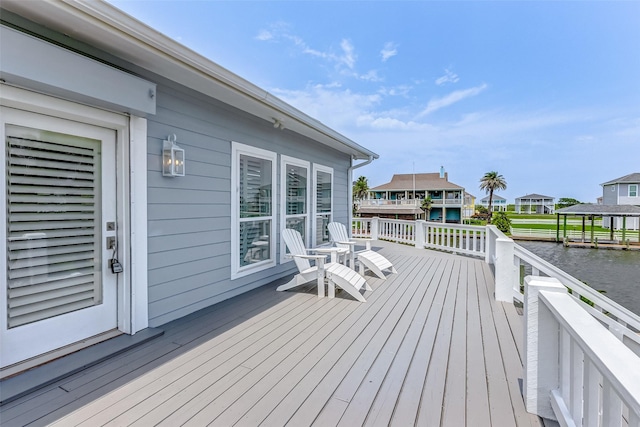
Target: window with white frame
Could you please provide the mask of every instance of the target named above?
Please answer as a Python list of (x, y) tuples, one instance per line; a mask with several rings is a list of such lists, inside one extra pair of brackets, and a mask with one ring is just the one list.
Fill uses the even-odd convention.
[[(295, 229), (300, 233), (306, 246), (308, 244), (310, 206), (309, 208), (310, 182), (310, 164), (309, 162), (282, 155), (281, 160), (281, 218), (282, 224), (280, 229)], [(289, 261), (285, 257), (286, 251), (286, 247), (282, 241), (281, 246), (281, 262)]]
[(332, 221), (333, 207), (333, 169), (325, 166), (314, 164), (313, 168), (314, 174), (314, 220), (313, 229), (315, 246), (329, 243), (328, 223)]
[(637, 197), (638, 193), (638, 185), (636, 184), (630, 184), (628, 188), (628, 196), (631, 197)]
[(232, 146), (232, 248), (231, 279), (237, 278), (275, 265), (275, 223), (276, 163), (277, 157), (276, 153), (234, 142)]

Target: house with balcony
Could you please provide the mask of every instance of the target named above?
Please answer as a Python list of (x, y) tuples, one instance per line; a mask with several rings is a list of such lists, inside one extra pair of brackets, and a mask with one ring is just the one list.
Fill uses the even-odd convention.
[[(492, 200), (492, 208), (491, 208), (493, 212), (507, 212), (507, 199), (504, 198), (494, 193)], [(480, 200), (480, 205), (488, 209), (489, 201), (489, 196), (487, 195)]]
[[(607, 205), (627, 205), (640, 206), (640, 173), (632, 173), (627, 175), (602, 183), (602, 204)], [(608, 228), (612, 227), (617, 230), (624, 228), (628, 230), (638, 230), (640, 227), (640, 218), (630, 218), (605, 216), (602, 220), (603, 227)]]
[(448, 173), (442, 170), (438, 173), (394, 174), (390, 182), (371, 188), (368, 199), (361, 201), (358, 212), (361, 217), (374, 217), (400, 219), (417, 219), (424, 218), (425, 214), (421, 207), (422, 200), (429, 196), (431, 200), (431, 207), (427, 220), (432, 221), (454, 223), (460, 223), (463, 217), (464, 195), (464, 188), (448, 180)]
[(475, 212), (476, 197), (473, 195), (465, 191), (464, 195), (463, 218), (466, 219), (471, 217)]
[(534, 214), (553, 214), (555, 210), (555, 198), (538, 194), (531, 194), (522, 196), (515, 199), (515, 213)]

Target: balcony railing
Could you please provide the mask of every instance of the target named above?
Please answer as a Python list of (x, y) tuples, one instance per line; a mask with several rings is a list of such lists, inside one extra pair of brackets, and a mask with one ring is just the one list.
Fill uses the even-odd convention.
[(414, 206), (419, 207), (421, 202), (419, 199), (404, 199), (398, 200), (376, 199), (370, 199), (368, 200), (362, 200), (358, 202), (360, 206), (364, 207), (379, 206)]
[[(404, 207), (409, 206), (420, 207), (423, 199), (402, 199), (398, 200), (376, 199), (369, 199), (357, 202), (361, 207), (392, 206), (402, 206)], [(431, 200), (432, 206), (451, 205), (462, 206), (464, 201), (462, 198), (438, 198)]]
[[(385, 240), (479, 257), (494, 266), (495, 296), (497, 300), (511, 303), (515, 300), (524, 303), (525, 317), (525, 343), (524, 396), (528, 411), (547, 418), (560, 420), (562, 425), (626, 425), (640, 427), (640, 316), (623, 307), (557, 267), (520, 246), (494, 226), (485, 227), (417, 221), (392, 220), (377, 218), (358, 218), (353, 222), (353, 236)], [(528, 269), (531, 275), (523, 277)]]

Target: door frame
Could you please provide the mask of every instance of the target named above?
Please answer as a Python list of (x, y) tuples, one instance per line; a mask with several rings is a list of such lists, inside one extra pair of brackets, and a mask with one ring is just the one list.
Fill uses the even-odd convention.
[[(148, 327), (147, 245), (147, 124), (144, 118), (109, 111), (46, 95), (17, 87), (0, 84), (0, 105), (13, 108), (116, 130), (116, 177), (118, 258), (123, 265), (124, 271), (119, 274), (117, 288), (117, 322), (119, 330), (130, 335)], [(6, 258), (0, 259), (0, 274), (6, 274)], [(6, 212), (0, 212), (0, 224), (6, 225)], [(0, 171), (5, 174), (6, 164), (1, 164)]]

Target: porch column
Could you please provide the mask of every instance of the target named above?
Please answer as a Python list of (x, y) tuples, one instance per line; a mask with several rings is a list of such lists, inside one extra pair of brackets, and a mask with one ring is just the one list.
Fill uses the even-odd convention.
[[(446, 223), (446, 205), (443, 205), (442, 212), (442, 223)], [(442, 201), (446, 203), (446, 200), (444, 200)]]
[(556, 243), (559, 242), (560, 223), (560, 214), (558, 213), (556, 214), (557, 218), (556, 239)]
[(622, 219), (622, 237), (623, 245), (626, 239), (626, 216), (623, 216)]
[(610, 237), (610, 241), (612, 241), (614, 240), (615, 222), (615, 221), (617, 217), (611, 217)]
[(591, 236), (590, 243), (593, 243), (594, 241), (594, 231), (595, 219), (595, 215), (592, 215), (591, 218)]

